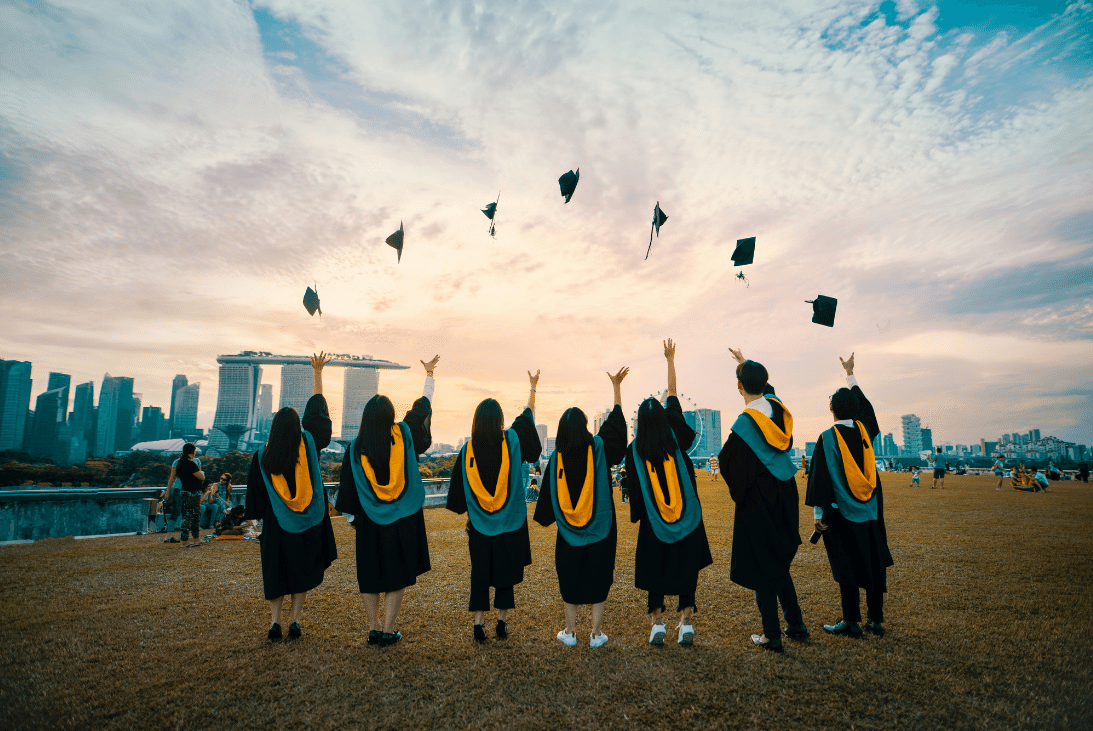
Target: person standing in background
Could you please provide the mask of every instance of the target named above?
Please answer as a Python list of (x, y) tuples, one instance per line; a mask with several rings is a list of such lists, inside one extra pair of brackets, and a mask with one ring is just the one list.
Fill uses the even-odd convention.
[(186, 443), (177, 465), (176, 472), (181, 485), (180, 492), (182, 518), (180, 542), (186, 542), (191, 533), (196, 541), (199, 536), (199, 503), (203, 487), (204, 473), (195, 461), (196, 446), (191, 443)]

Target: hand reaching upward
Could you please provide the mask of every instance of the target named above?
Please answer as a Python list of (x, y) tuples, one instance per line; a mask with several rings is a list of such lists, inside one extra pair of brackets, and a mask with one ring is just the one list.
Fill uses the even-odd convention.
[(530, 387), (535, 390), (540, 376), (541, 371), (537, 369), (536, 374), (533, 376), (528, 370), (528, 374), (530, 382)]
[(333, 355), (328, 355), (321, 351), (318, 355), (313, 354), (311, 357), (311, 365), (313, 369), (321, 371), (326, 364), (333, 360)]
[(674, 359), (676, 347), (671, 338), (666, 341), (662, 341), (664, 345), (664, 354), (666, 359), (670, 360)]
[(628, 367), (622, 367), (614, 376), (608, 372), (607, 374), (614, 387), (619, 387), (623, 379), (628, 375), (629, 369)]
[(434, 358), (427, 363), (423, 360), (420, 361), (424, 367), (426, 371), (427, 375), (431, 377), (440, 357), (439, 355), (435, 355)]
[(746, 360), (742, 354), (742, 349), (735, 350), (730, 347), (729, 350), (735, 360), (740, 364), (744, 363)]
[(843, 360), (840, 356), (840, 361), (845, 371), (847, 376), (853, 375), (854, 363), (854, 354), (853, 351), (849, 359)]

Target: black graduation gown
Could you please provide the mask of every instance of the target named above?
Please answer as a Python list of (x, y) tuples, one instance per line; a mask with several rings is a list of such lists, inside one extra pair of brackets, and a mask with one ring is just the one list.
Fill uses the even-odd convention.
[[(522, 582), (524, 577), (524, 567), (532, 563), (528, 526), (526, 521), (516, 530), (494, 536), (482, 534), (469, 524), (468, 529), (471, 566), (471, 594), (493, 587), (511, 587)], [(511, 428), (516, 431), (519, 439), (521, 459), (524, 463), (538, 461), (542, 448), (531, 410), (526, 408), (514, 421)], [(494, 494), (502, 456), (500, 443), (493, 449), (477, 449), (474, 456), (483, 485), (489, 494)], [(468, 512), (462, 472), (462, 460), (457, 459), (453, 467), (446, 505), (447, 509), (459, 514)], [(523, 487), (513, 498), (524, 501)], [(510, 465), (510, 469), (519, 469), (520, 465)]]
[[(423, 509), (386, 525), (377, 524), (366, 515), (361, 505), (353, 475), (351, 450), (346, 449), (340, 474), (340, 486), (335, 507), (339, 512), (354, 515), (357, 576), (359, 592), (373, 594), (396, 591), (416, 583), (416, 577), (430, 570), (431, 566)], [(403, 420), (409, 428), (417, 455), (424, 453), (431, 446), (431, 403), (424, 397), (418, 399)], [(377, 480), (385, 484), (390, 477), (388, 464), (372, 465)], [(416, 464), (407, 465), (407, 469), (418, 469)]]
[[(264, 593), (266, 600), (274, 600), (285, 595), (309, 591), (322, 583), (325, 571), (337, 557), (336, 543), (329, 516), (324, 508), (328, 496), (323, 488), (324, 516), (321, 523), (301, 533), (294, 533), (283, 530), (278, 522), (262, 475), (257, 452), (249, 468), (244, 520), (261, 519), (263, 523), (260, 546)], [(312, 435), (316, 449), (321, 450), (330, 444), (332, 427), (325, 398), (320, 394), (315, 394), (308, 400), (302, 420), (302, 427)], [(296, 492), (295, 473), (284, 474), (291, 496)]]
[[(556, 536), (555, 563), (562, 600), (570, 604), (595, 604), (605, 601), (612, 585), (617, 545), (617, 524), (614, 512), (614, 496), (611, 492), (612, 518), (609, 533), (603, 540), (584, 546), (571, 546), (565, 542), (560, 533)], [(621, 407), (616, 405), (598, 432), (603, 442), (605, 460), (608, 467), (613, 467), (623, 460), (626, 447), (627, 428)], [(556, 522), (551, 496), (556, 486), (550, 469), (543, 476), (540, 494), (533, 517), (541, 526), (548, 526)], [(579, 500), (587, 468), (587, 452), (572, 460), (564, 456), (567, 484), (573, 504)]]
[[(699, 571), (713, 562), (703, 520), (699, 523), (691, 533), (676, 543), (664, 543), (657, 538), (647, 519), (644, 496), (638, 481), (632, 450), (628, 446), (625, 458), (625, 475), (630, 507), (630, 522), (640, 523), (635, 558), (635, 588), (656, 594), (670, 595), (695, 594)], [(681, 451), (690, 479), (695, 483), (695, 472), (693, 464), (686, 452), (692, 445), (696, 435), (686, 422), (678, 398), (669, 396), (666, 406), (668, 421)], [(667, 486), (663, 463), (654, 466), (662, 491), (667, 499)]]
[[(794, 477), (783, 481), (776, 479), (742, 438), (732, 432), (718, 456), (721, 477), (726, 481), (735, 505), (734, 526), (730, 570), (730, 580), (746, 588), (759, 592), (777, 591), (788, 571), (801, 541), (799, 531), (799, 495)], [(782, 415), (775, 410), (774, 424), (784, 429)]]
[[(877, 520), (860, 523), (849, 521), (838, 510), (831, 507), (832, 502), (837, 503), (824, 449), (822, 433), (816, 445), (809, 473), (805, 499), (806, 505), (823, 507), (823, 521), (830, 527), (822, 533), (833, 577), (836, 583), (863, 588), (869, 591), (887, 591), (886, 568), (894, 564), (888, 545), (883, 512), (883, 495), (879, 471), (875, 493), (877, 497)], [(854, 419), (863, 423), (871, 441), (881, 432), (873, 408), (856, 384), (851, 390), (858, 399), (860, 409)], [(857, 426), (848, 427), (835, 424), (834, 428), (838, 429), (859, 467), (864, 467), (864, 449)]]

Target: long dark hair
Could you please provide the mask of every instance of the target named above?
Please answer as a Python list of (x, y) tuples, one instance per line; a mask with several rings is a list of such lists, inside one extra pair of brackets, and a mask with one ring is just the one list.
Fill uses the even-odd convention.
[(272, 421), (268, 438), (261, 459), (261, 466), (267, 473), (285, 475), (293, 471), (299, 459), (299, 449), (302, 433), (300, 418), (297, 411), (291, 407), (284, 407), (276, 413)]
[(564, 412), (559, 421), (555, 445), (558, 453), (562, 455), (564, 461), (584, 460), (586, 456), (586, 450), (593, 443), (593, 438), (587, 427), (587, 418), (583, 411), (576, 407), (571, 407)]
[(391, 443), (391, 428), (395, 424), (393, 403), (385, 396), (377, 394), (368, 401), (363, 411), (361, 423), (356, 442), (356, 456), (366, 456), (372, 465), (387, 465), (390, 459)]
[(495, 399), (487, 398), (480, 403), (476, 409), (472, 423), (472, 432), (471, 439), (473, 447), (477, 450), (489, 449), (501, 442), (504, 429), (504, 418), (501, 406)]
[(656, 398), (647, 398), (639, 407), (638, 412), (637, 433), (635, 437), (635, 445), (638, 453), (642, 458), (655, 464), (664, 462), (669, 456), (674, 456), (675, 446), (666, 411)]

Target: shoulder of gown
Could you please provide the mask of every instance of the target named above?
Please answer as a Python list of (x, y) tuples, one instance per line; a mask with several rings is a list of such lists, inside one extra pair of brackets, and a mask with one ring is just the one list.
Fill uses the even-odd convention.
[(644, 497), (639, 482), (636, 471), (637, 467), (634, 461), (632, 448), (628, 447), (625, 453), (625, 478), (627, 489), (628, 502), (630, 507), (630, 523), (637, 523), (645, 517)]
[(328, 406), (325, 397), (321, 394), (314, 394), (307, 402), (302, 420), (302, 427), (310, 433), (319, 452), (324, 449), (331, 443), (332, 429), (332, 422), (329, 416)]
[(257, 451), (252, 458), (248, 473), (245, 503), (245, 511), (244, 520), (256, 520), (264, 517), (268, 498), (262, 476)]
[(598, 435), (603, 442), (606, 463), (610, 466), (614, 466), (621, 462), (625, 454), (627, 442), (627, 427), (621, 407), (616, 404), (599, 430)]
[(876, 417), (874, 409), (871, 403), (865, 396), (858, 385), (854, 385), (851, 391), (858, 399), (859, 407), (856, 420), (863, 423), (872, 441), (880, 432), (879, 424)]
[(466, 497), (463, 485), (462, 465), (462, 461), (457, 454), (457, 458), (454, 462), (446, 502), (446, 508), (451, 511), (457, 514), (462, 514), (467, 512)]
[(532, 519), (544, 527), (554, 523), (556, 518), (550, 496), (550, 491), (554, 489), (549, 469), (544, 472), (541, 480), (539, 496)]
[(826, 461), (826, 456), (823, 441), (823, 432), (817, 439), (809, 469), (804, 504), (813, 507), (818, 506), (826, 508), (833, 502), (834, 492)]
[(533, 413), (530, 408), (525, 407), (521, 414), (514, 419), (511, 428), (516, 431), (520, 442), (521, 458), (524, 463), (536, 462), (542, 454), (542, 445), (535, 426)]
[(414, 403), (412, 407), (406, 414), (403, 421), (409, 427), (414, 444), (415, 452), (419, 455), (428, 450), (431, 445), (431, 404), (428, 398), (420, 397)]

